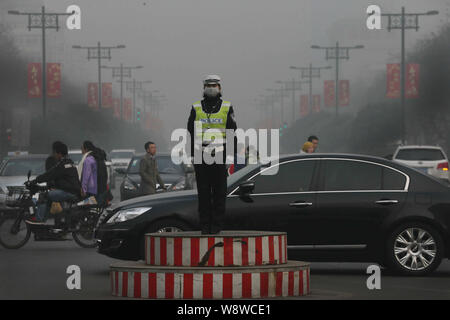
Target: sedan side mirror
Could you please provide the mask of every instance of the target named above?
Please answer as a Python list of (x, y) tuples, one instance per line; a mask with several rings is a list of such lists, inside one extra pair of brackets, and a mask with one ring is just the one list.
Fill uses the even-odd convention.
[(249, 194), (253, 192), (255, 186), (254, 182), (250, 181), (246, 181), (239, 185), (238, 192), (239, 196), (244, 197), (248, 196)]

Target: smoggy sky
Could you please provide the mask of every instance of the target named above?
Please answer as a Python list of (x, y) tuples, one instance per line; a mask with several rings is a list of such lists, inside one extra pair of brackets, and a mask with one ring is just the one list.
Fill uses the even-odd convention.
[[(185, 127), (191, 103), (201, 97), (203, 76), (210, 73), (219, 74), (223, 80), (224, 97), (232, 101), (235, 107), (238, 125), (245, 128), (251, 127), (260, 118), (254, 99), (264, 93), (264, 89), (277, 87), (275, 80), (288, 80), (299, 76), (297, 72), (288, 69), (290, 65), (305, 66), (311, 62), (317, 66), (334, 65), (324, 59), (324, 52), (310, 49), (310, 45), (333, 45), (337, 40), (343, 45), (364, 45), (366, 49), (350, 51), (350, 61), (342, 62), (341, 77), (349, 80), (354, 91), (373, 80), (374, 72), (384, 72), (386, 63), (394, 62), (400, 51), (400, 31), (370, 31), (365, 27), (366, 9), (369, 4), (379, 4), (384, 12), (400, 11), (402, 4), (411, 12), (440, 11), (440, 16), (421, 17), (419, 32), (407, 31), (407, 48), (412, 47), (416, 41), (429, 35), (447, 20), (449, 2), (441, 0), (410, 0), (406, 1), (378, 0), (282, 0), (278, 1), (260, 0), (102, 0), (44, 0), (48, 10), (63, 12), (70, 3), (79, 5), (82, 12), (82, 29), (78, 31), (63, 31), (65, 47), (63, 76), (69, 76), (80, 86), (97, 79), (95, 62), (88, 62), (84, 52), (71, 49), (72, 44), (93, 45), (100, 39), (104, 45), (126, 44), (127, 48), (113, 52), (113, 60), (104, 64), (117, 65), (121, 62), (128, 65), (144, 65), (144, 69), (133, 73), (138, 80), (152, 80), (151, 89), (157, 89), (166, 95), (168, 100), (161, 115), (167, 132), (178, 127)], [(324, 72), (322, 79), (315, 82), (315, 91), (322, 92), (322, 80), (334, 78), (334, 70)], [(104, 71), (104, 81), (111, 81), (110, 71)]]

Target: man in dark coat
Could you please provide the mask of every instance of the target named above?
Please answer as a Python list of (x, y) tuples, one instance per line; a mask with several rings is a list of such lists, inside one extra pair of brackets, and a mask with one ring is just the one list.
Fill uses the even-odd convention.
[(156, 145), (152, 142), (147, 142), (145, 145), (146, 154), (140, 162), (139, 174), (141, 178), (140, 191), (142, 195), (147, 195), (156, 193), (156, 183), (158, 183), (161, 188), (165, 189), (164, 184), (160, 176), (158, 171), (157, 164), (155, 156), (156, 152)]

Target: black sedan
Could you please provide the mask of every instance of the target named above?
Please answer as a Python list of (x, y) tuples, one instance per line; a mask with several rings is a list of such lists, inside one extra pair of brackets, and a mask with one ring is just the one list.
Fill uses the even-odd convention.
[[(194, 188), (194, 178), (193, 169), (182, 164), (175, 164), (172, 160), (170, 154), (157, 154), (156, 159), (160, 176), (164, 183), (168, 191), (188, 190)], [(141, 196), (139, 189), (140, 187), (141, 178), (139, 174), (139, 168), (140, 162), (144, 155), (137, 155), (132, 158), (126, 170), (116, 169), (117, 173), (125, 175), (120, 187), (120, 193), (121, 201), (127, 200)], [(158, 189), (160, 192), (162, 189)]]
[[(450, 258), (450, 188), (439, 181), (416, 170), (381, 158), (358, 155), (333, 154), (289, 155), (279, 159), (279, 163), (270, 165), (249, 165), (228, 178), (227, 210), (224, 219), (225, 230), (259, 230), (286, 231), (288, 235), (288, 253), (290, 259), (312, 261), (334, 261), (375, 262), (409, 275), (423, 275), (437, 268), (443, 258)], [(120, 203), (104, 217), (104, 222), (97, 231), (100, 253), (116, 258), (134, 260), (143, 259), (144, 234), (148, 232), (189, 230), (198, 229), (197, 196), (195, 191), (181, 191), (144, 197)]]

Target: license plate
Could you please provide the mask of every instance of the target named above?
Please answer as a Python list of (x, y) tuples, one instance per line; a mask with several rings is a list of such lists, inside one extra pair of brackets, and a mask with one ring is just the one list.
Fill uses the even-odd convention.
[(421, 167), (417, 168), (418, 170), (427, 174), (428, 174), (428, 169), (430, 168), (426, 167)]

